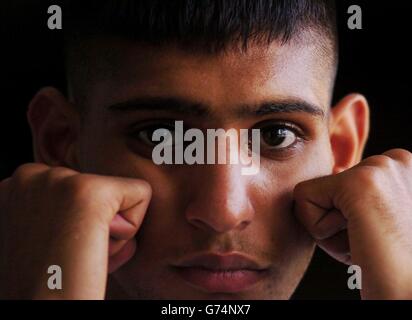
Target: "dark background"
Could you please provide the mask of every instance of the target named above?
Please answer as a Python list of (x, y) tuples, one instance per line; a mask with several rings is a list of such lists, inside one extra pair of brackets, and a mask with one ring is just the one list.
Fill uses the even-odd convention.
[[(398, 0), (387, 2), (347, 0), (338, 0), (338, 9), (340, 40), (340, 64), (335, 93), (335, 100), (351, 92), (360, 92), (366, 96), (371, 106), (371, 132), (365, 156), (376, 154), (396, 147), (412, 150), (410, 115), (412, 83), (410, 75), (412, 57), (410, 48), (412, 23), (411, 18), (412, 2)], [(48, 30), (47, 25), (47, 9), (49, 5), (58, 4), (59, 1), (2, 0), (0, 6), (1, 45), (0, 49), (2, 56), (0, 110), (0, 179), (11, 175), (15, 168), (21, 164), (32, 161), (31, 137), (26, 118), (26, 109), (31, 98), (41, 86), (52, 85), (64, 90), (65, 86), (62, 58), (62, 32), (58, 30)], [(347, 290), (347, 268), (329, 258), (319, 250), (315, 255), (313, 262), (294, 297), (298, 299), (359, 299), (359, 292)], [(361, 5), (363, 13), (363, 30), (348, 30), (347, 25), (347, 8), (353, 4)]]

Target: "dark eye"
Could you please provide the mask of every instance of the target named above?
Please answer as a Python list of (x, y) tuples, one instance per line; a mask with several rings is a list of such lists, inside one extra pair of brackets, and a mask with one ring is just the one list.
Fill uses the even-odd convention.
[(294, 130), (283, 125), (271, 125), (273, 126), (268, 126), (260, 128), (261, 132), (261, 144), (263, 148), (272, 149), (284, 149), (289, 147), (293, 145), (297, 141), (298, 137)]
[[(149, 125), (135, 129), (132, 134), (133, 138), (137, 139), (149, 146), (153, 147), (161, 141), (170, 145), (174, 144), (174, 134), (175, 129), (173, 125), (167, 124), (152, 124), (154, 125)], [(153, 140), (153, 135), (156, 131), (162, 137), (160, 141)]]

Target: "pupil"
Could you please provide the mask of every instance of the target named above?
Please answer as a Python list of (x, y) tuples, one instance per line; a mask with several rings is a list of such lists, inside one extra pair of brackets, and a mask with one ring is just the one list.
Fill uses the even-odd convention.
[(280, 145), (286, 139), (287, 135), (287, 130), (280, 128), (273, 130), (265, 130), (265, 132), (263, 134), (263, 138), (266, 143), (270, 145)]
[(164, 130), (168, 130), (173, 136), (174, 129), (173, 127), (161, 126), (151, 126), (147, 131), (147, 133), (148, 137), (153, 144), (157, 144), (159, 142), (153, 140), (153, 135), (155, 131), (159, 129)]

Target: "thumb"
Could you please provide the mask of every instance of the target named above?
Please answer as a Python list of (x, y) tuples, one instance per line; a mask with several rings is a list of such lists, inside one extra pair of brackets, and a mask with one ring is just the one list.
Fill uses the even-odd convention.
[[(114, 237), (121, 239), (128, 239), (131, 228), (138, 229), (142, 222), (151, 198), (152, 193), (150, 185), (146, 181), (138, 179), (118, 177), (109, 177), (110, 181), (110, 202), (115, 215), (110, 218), (110, 222), (114, 232), (115, 232)], [(129, 228), (126, 224), (130, 224)]]
[(294, 213), (297, 218), (322, 249), (335, 259), (344, 263), (350, 263), (350, 254), (349, 241), (347, 233), (347, 220), (344, 215), (340, 201), (339, 177), (335, 176), (326, 176), (299, 183), (294, 190)]
[(333, 175), (313, 179), (299, 183), (295, 186), (293, 196), (295, 201), (294, 210), (297, 218), (315, 238), (326, 238), (328, 234), (323, 228), (326, 221), (321, 221), (329, 214), (331, 214), (331, 219), (338, 221), (337, 215), (343, 215), (342, 209), (339, 203), (340, 196), (339, 179), (338, 175)]

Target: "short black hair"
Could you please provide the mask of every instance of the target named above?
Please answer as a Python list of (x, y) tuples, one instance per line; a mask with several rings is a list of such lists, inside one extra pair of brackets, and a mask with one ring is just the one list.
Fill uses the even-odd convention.
[(252, 39), (263, 39), (269, 42), (280, 38), (284, 43), (288, 41), (303, 28), (310, 27), (323, 31), (332, 38), (336, 36), (336, 16), (335, 1), (331, 0), (97, 0), (69, 1), (65, 28), (68, 35), (81, 35), (87, 33), (109, 33), (126, 37), (139, 41), (157, 44), (161, 44), (165, 42), (173, 42), (189, 46), (199, 46), (203, 49), (220, 50), (233, 41), (239, 41), (245, 45)]
[[(316, 41), (321, 47), (322, 52), (327, 54), (332, 64), (337, 65), (338, 46), (336, 20), (336, 6), (334, 0), (86, 0), (82, 1), (74, 0), (66, 0), (63, 11), (65, 24), (64, 28), (67, 57), (71, 57), (70, 51), (81, 51), (77, 45), (81, 41), (97, 35), (113, 35), (139, 42), (162, 46), (169, 44), (177, 45), (189, 50), (198, 50), (209, 53), (217, 53), (232, 44), (240, 44), (245, 50), (250, 42), (257, 41), (268, 44), (276, 40), (286, 43), (307, 29), (314, 31), (323, 41)], [(70, 76), (72, 69), (82, 65), (81, 54), (76, 54), (74, 59), (66, 59), (66, 69)], [(83, 66), (88, 65), (83, 60)]]

